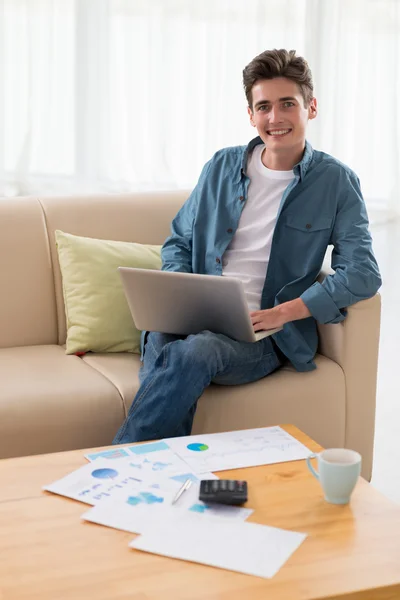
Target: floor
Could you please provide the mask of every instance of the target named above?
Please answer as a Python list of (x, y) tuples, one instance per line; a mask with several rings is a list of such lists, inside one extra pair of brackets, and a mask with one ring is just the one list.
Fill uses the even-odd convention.
[(374, 241), (374, 249), (380, 268), (383, 280), (383, 284), (380, 291), (382, 298), (382, 314), (378, 377), (374, 462), (371, 484), (388, 497), (400, 504), (400, 387), (397, 378), (397, 371), (400, 365), (397, 361), (400, 357), (400, 321), (399, 317), (400, 281), (398, 274), (400, 270), (400, 220), (382, 224), (371, 225), (371, 229)]

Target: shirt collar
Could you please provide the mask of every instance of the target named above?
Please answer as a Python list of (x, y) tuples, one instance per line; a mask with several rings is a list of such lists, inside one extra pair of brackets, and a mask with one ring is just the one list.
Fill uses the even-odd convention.
[[(305, 177), (313, 156), (313, 149), (310, 143), (306, 139), (305, 145), (305, 149), (301, 161), (294, 166), (293, 169), (295, 175), (298, 175), (301, 180)], [(244, 150), (240, 171), (236, 183), (239, 183), (242, 177), (242, 175), (246, 175), (246, 171), (248, 156), (249, 154), (254, 148), (256, 146), (263, 143), (262, 139), (258, 135), (256, 138), (252, 139)]]

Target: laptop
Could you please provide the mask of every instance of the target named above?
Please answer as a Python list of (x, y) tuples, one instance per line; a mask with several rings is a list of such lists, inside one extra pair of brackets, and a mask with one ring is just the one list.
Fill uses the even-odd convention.
[(255, 342), (282, 329), (282, 327), (266, 331), (254, 332), (245, 295), (243, 284), (240, 279), (227, 277), (155, 270), (124, 267), (118, 267), (128, 303), (135, 325), (140, 330), (155, 331), (180, 335), (195, 334), (205, 330), (223, 334), (235, 340), (246, 342)]

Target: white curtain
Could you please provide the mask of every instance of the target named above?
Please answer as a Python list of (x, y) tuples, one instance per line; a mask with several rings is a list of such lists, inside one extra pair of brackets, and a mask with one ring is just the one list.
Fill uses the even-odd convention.
[(400, 0), (0, 0), (0, 195), (44, 194), (188, 187), (194, 186), (203, 164), (222, 146), (245, 144), (256, 134), (248, 121), (241, 79), (244, 66), (261, 51), (272, 48), (293, 48), (306, 57), (313, 72), (319, 115), (309, 126), (309, 138), (313, 146), (334, 155), (358, 172), (369, 208), (390, 215), (400, 212)]

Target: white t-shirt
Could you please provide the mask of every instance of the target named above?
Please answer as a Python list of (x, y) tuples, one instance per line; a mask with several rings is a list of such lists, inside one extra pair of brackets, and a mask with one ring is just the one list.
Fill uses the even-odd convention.
[(293, 170), (287, 171), (271, 170), (264, 166), (261, 160), (261, 156), (265, 146), (261, 144), (255, 147), (248, 160), (247, 173), (250, 179), (247, 200), (240, 218), (237, 231), (222, 258), (223, 276), (236, 277), (243, 281), (246, 297), (250, 311), (260, 309), (262, 292), (265, 280), (270, 254), (273, 235), (280, 203), (283, 194), (288, 185), (294, 178)]

